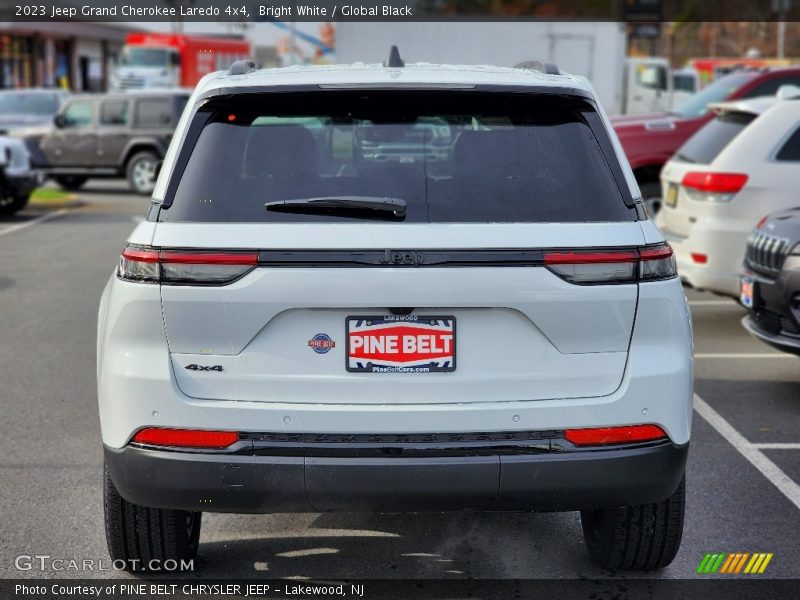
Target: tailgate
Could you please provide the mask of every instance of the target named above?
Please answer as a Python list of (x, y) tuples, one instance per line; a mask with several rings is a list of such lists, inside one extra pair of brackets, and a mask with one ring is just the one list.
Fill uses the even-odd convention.
[[(594, 224), (402, 225), (345, 226), (201, 225), (159, 223), (152, 245), (185, 248), (189, 240), (203, 240), (207, 248), (260, 249), (263, 257), (280, 257), (276, 264), (264, 263), (236, 282), (223, 286), (161, 286), (163, 313), (177, 383), (184, 393), (198, 399), (307, 403), (380, 404), (509, 401), (600, 396), (612, 393), (622, 381), (637, 303), (638, 285), (573, 285), (540, 266), (511, 266), (506, 262), (439, 266), (434, 259), (470, 241), (471, 253), (521, 252), (531, 248), (593, 248), (644, 243), (639, 223)], [(348, 369), (347, 323), (350, 317), (390, 319), (410, 310), (411, 317), (438, 317), (436, 327), (452, 328), (453, 356), (432, 356), (450, 368), (423, 372), (356, 372)], [(423, 257), (417, 265), (308, 264), (309, 251), (385, 252), (385, 248), (404, 248), (404, 252)], [(423, 340), (417, 350), (443, 350)], [(307, 257), (296, 266), (290, 264), (293, 256)]]

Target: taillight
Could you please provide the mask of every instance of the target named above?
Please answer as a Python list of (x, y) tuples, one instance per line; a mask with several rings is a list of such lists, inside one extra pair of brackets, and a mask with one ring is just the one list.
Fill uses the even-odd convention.
[(730, 201), (732, 197), (742, 189), (748, 180), (748, 175), (740, 173), (689, 172), (683, 176), (682, 185), (693, 199), (720, 202)]
[(132, 438), (132, 442), (150, 445), (174, 447), (201, 448), (226, 448), (238, 441), (240, 436), (237, 432), (221, 431), (196, 430), (165, 428), (145, 428), (137, 432)]
[(640, 249), (639, 276), (639, 281), (648, 281), (670, 279), (677, 276), (677, 271), (675, 259), (672, 249), (667, 243), (662, 245)]
[(544, 262), (549, 270), (570, 283), (586, 285), (598, 284), (630, 283), (673, 278), (677, 274), (673, 253), (668, 244), (630, 250), (547, 252), (544, 256)]
[(258, 252), (249, 251), (169, 250), (129, 245), (122, 252), (117, 273), (119, 278), (129, 281), (149, 283), (210, 285), (219, 285), (229, 283), (237, 279), (255, 267), (258, 262)]
[(565, 439), (578, 446), (599, 445), (644, 442), (665, 439), (667, 435), (661, 427), (654, 425), (634, 425), (628, 426), (576, 429), (569, 429), (565, 431)]

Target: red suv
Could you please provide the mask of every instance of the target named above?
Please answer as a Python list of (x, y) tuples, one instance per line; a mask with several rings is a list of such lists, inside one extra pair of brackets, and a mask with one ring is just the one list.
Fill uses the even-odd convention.
[(661, 206), (661, 190), (659, 175), (662, 167), (675, 151), (699, 129), (712, 118), (707, 104), (721, 101), (770, 95), (774, 95), (780, 86), (788, 84), (800, 86), (800, 67), (768, 70), (738, 71), (717, 80), (670, 113), (660, 113), (620, 116), (610, 118), (634, 172), (648, 210), (654, 215)]

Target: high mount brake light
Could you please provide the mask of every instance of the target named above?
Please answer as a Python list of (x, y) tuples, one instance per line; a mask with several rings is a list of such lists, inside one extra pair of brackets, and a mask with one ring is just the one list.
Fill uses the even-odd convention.
[(122, 252), (117, 273), (120, 279), (142, 283), (215, 285), (227, 284), (237, 279), (255, 267), (258, 261), (258, 253), (251, 251), (222, 251), (166, 250), (128, 245)]
[(693, 199), (722, 202), (730, 201), (734, 195), (740, 191), (748, 181), (748, 175), (740, 173), (697, 172), (693, 171), (685, 174), (682, 180), (682, 185)]
[(570, 283), (586, 285), (597, 284), (631, 283), (672, 278), (677, 275), (672, 249), (666, 244), (635, 249), (599, 251), (578, 251), (546, 252), (543, 260), (549, 270)]
[(239, 440), (238, 432), (195, 430), (164, 428), (146, 428), (138, 431), (133, 437), (132, 442), (150, 445), (195, 448), (227, 448)]
[(565, 439), (578, 446), (603, 445), (652, 441), (669, 438), (661, 427), (654, 425), (632, 425), (630, 426), (607, 427), (599, 428), (569, 429), (565, 430)]

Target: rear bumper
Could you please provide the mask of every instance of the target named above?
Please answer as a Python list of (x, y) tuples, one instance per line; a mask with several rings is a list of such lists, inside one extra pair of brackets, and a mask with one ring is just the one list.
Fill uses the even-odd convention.
[(743, 318), (741, 322), (744, 328), (752, 335), (761, 341), (779, 350), (789, 353), (800, 355), (800, 338), (779, 333), (770, 332), (759, 326), (754, 320), (752, 312)]
[(681, 281), (699, 290), (706, 290), (734, 298), (739, 298), (740, 273), (735, 271), (726, 271), (694, 265), (689, 261), (681, 260), (680, 257), (677, 261), (677, 267)]
[(105, 447), (105, 462), (115, 485), (124, 499), (142, 506), (214, 512), (255, 513), (347, 511), (388, 512), (466, 510), (582, 510), (662, 501), (673, 493), (683, 476), (688, 448), (664, 442), (591, 450), (535, 450), (464, 453), (460, 455), (371, 457), (282, 454), (259, 455), (256, 447), (239, 447), (237, 454), (226, 453), (165, 451), (133, 446), (117, 449)]
[(28, 196), (43, 181), (43, 177), (39, 172), (33, 171), (28, 171), (22, 174), (18, 174), (4, 173), (3, 179), (7, 188), (11, 195), (18, 196)]
[[(674, 251), (679, 276), (681, 280), (695, 288), (714, 292), (736, 298), (739, 294), (739, 283), (747, 236), (754, 225), (748, 220), (706, 217), (697, 219), (687, 237), (678, 235), (670, 231), (668, 227), (663, 227), (662, 232)], [(707, 263), (698, 263), (693, 259), (692, 254), (706, 255)]]

